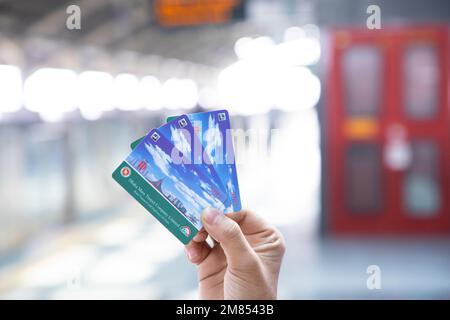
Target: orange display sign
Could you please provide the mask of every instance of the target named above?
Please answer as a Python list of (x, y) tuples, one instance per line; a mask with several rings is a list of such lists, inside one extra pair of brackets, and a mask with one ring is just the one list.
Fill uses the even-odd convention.
[(348, 139), (353, 139), (357, 140), (362, 139), (370, 139), (375, 138), (378, 133), (379, 127), (377, 122), (373, 119), (365, 117), (359, 117), (347, 119), (344, 123), (344, 128), (345, 134)]
[(156, 20), (160, 25), (167, 26), (182, 26), (206, 24), (218, 24), (226, 22), (232, 18), (233, 10), (242, 1), (238, 0), (155, 0), (154, 5)]

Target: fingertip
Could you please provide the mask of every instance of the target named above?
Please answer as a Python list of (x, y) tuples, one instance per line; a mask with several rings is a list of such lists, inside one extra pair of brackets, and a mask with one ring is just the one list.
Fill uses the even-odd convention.
[(196, 242), (204, 242), (208, 236), (208, 234), (205, 229), (201, 230), (194, 236), (192, 240)]
[(221, 215), (221, 212), (214, 208), (208, 207), (207, 207), (203, 210), (201, 218), (204, 225), (213, 225)]
[(185, 254), (189, 261), (194, 264), (200, 264), (208, 255), (210, 251), (210, 249), (206, 242), (199, 242), (191, 241), (190, 243), (185, 246)]
[(186, 247), (185, 245), (185, 252), (186, 256), (190, 262), (195, 263), (198, 261), (200, 255), (198, 251), (199, 251), (196, 247), (191, 245), (187, 245)]

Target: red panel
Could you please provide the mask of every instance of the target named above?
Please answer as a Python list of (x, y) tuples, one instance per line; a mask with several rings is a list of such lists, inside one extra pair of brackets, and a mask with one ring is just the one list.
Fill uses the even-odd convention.
[[(331, 42), (332, 52), (328, 85), (326, 110), (324, 120), (327, 147), (326, 158), (328, 191), (326, 195), (329, 229), (334, 233), (397, 234), (450, 232), (450, 119), (448, 102), (449, 78), (449, 35), (446, 27), (434, 26), (420, 26), (378, 30), (362, 30), (346, 29), (334, 31)], [(428, 218), (415, 218), (407, 214), (403, 204), (402, 185), (405, 175), (404, 171), (395, 171), (382, 166), (382, 208), (375, 214), (352, 214), (346, 206), (345, 171), (345, 150), (352, 141), (344, 132), (343, 128), (346, 121), (342, 67), (343, 53), (356, 44), (372, 44), (381, 50), (383, 64), (382, 77), (381, 108), (377, 122), (378, 132), (369, 140), (384, 149), (386, 142), (386, 130), (388, 126), (398, 122), (407, 129), (409, 140), (418, 137), (426, 137), (437, 144), (439, 152), (439, 183), (441, 187), (441, 210), (435, 216)], [(432, 119), (425, 121), (410, 120), (405, 114), (403, 103), (403, 84), (402, 67), (405, 48), (408, 44), (422, 41), (432, 43), (436, 47), (439, 57), (439, 93), (438, 114)], [(368, 75), (361, 74), (361, 82)]]

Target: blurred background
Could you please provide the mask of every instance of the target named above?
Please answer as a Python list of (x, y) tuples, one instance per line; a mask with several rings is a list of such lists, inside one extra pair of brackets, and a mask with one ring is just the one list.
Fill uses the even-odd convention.
[(245, 143), (236, 147), (242, 203), (281, 229), (286, 238), (287, 250), (280, 278), (279, 297), (287, 299), (331, 299), (450, 298), (450, 181), (449, 44), (450, 1), (442, 0), (153, 0), (98, 0), (92, 1), (38, 0), (0, 0), (0, 299), (195, 299), (198, 295), (195, 269), (185, 259), (182, 245), (111, 178), (112, 171), (130, 151), (130, 143), (164, 122), (167, 116), (226, 107), (232, 115), (232, 127), (246, 131)]

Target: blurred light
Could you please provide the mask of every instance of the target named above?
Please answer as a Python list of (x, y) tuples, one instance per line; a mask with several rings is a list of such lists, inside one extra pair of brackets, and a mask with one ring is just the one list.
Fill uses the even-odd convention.
[(271, 37), (264, 36), (253, 39), (249, 37), (243, 37), (237, 40), (234, 46), (234, 50), (237, 56), (242, 60), (246, 59), (255, 62), (258, 60), (266, 61), (270, 60), (273, 63), (277, 63), (286, 66), (305, 65), (309, 65), (317, 63), (320, 57), (321, 49), (319, 40), (320, 36), (320, 29), (315, 25), (306, 25), (302, 27), (291, 27), (285, 30), (284, 35), (284, 42), (276, 45)]
[(89, 109), (91, 108), (82, 108), (84, 109), (80, 109), (80, 113), (83, 118), (87, 120), (93, 121), (97, 120), (101, 117), (103, 112), (100, 110), (95, 108)]
[(302, 28), (295, 26), (294, 27), (290, 27), (285, 30), (284, 35), (284, 40), (285, 42), (297, 40), (301, 38), (305, 37), (305, 32)]
[(318, 39), (312, 38), (298, 38), (300, 39), (293, 40), (279, 44), (274, 48), (273, 53), (272, 59), (284, 65), (291, 66), (313, 65), (319, 61), (321, 53), (320, 43), (319, 43)]
[(171, 78), (166, 81), (163, 86), (162, 91), (164, 106), (169, 109), (190, 109), (196, 106), (198, 102), (198, 91), (196, 83), (190, 79), (183, 79)]
[(288, 68), (280, 71), (274, 82), (274, 98), (275, 106), (285, 111), (290, 111), (313, 108), (317, 103), (320, 97), (321, 87), (319, 79), (306, 67), (296, 67), (292, 68)]
[(244, 115), (248, 115), (264, 113), (272, 107), (271, 98), (271, 69), (246, 60), (241, 60), (223, 70), (219, 75), (218, 83), (220, 100), (222, 104), (227, 106), (231, 112)]
[(204, 108), (216, 108), (219, 104), (219, 99), (217, 90), (213, 88), (209, 87), (204, 87), (206, 88), (202, 88), (199, 92), (199, 105), (203, 107)]
[(114, 104), (118, 109), (126, 111), (131, 111), (135, 110), (140, 109), (141, 106), (139, 100), (139, 81), (137, 77), (131, 74), (120, 74), (115, 77), (113, 86), (113, 90)]
[(238, 58), (242, 59), (245, 57), (246, 53), (246, 49), (249, 44), (252, 40), (252, 38), (248, 37), (242, 37), (237, 40), (234, 46), (234, 51)]
[(321, 86), (319, 79), (306, 67), (281, 67), (277, 65), (263, 65), (242, 60), (225, 69), (220, 73), (218, 83), (221, 103), (229, 107), (231, 112), (243, 115), (251, 115), (264, 113), (273, 108), (278, 108), (288, 111), (311, 108), (316, 105), (320, 96)]
[(146, 76), (141, 79), (139, 86), (139, 100), (141, 105), (149, 110), (157, 110), (162, 108), (163, 103), (162, 90), (162, 86), (160, 82), (156, 77), (152, 76)]
[(7, 65), (0, 65), (0, 93), (1, 91), (0, 100), (0, 113), (6, 113), (18, 111), (21, 107), (22, 103), (22, 81), (21, 72), (19, 68), (15, 66)]
[(317, 25), (311, 24), (307, 24), (301, 27), (295, 26), (287, 28), (284, 33), (284, 42), (296, 40), (302, 38), (311, 38), (320, 39), (320, 29)]
[(57, 121), (61, 119), (64, 113), (72, 111), (76, 108), (77, 102), (77, 76), (75, 72), (70, 70), (62, 69), (42, 68), (31, 74), (26, 80), (24, 84), (24, 100), (25, 106), (29, 111), (39, 112), (40, 116), (46, 121)]
[(219, 75), (218, 84), (220, 104), (225, 105), (234, 113), (245, 115), (264, 113), (271, 109), (276, 107), (286, 110), (303, 109), (313, 107), (317, 102), (320, 95), (320, 81), (305, 66), (315, 64), (320, 60), (321, 50), (319, 39), (320, 35), (320, 29), (314, 25), (306, 25), (302, 27), (291, 27), (285, 30), (284, 42), (277, 44), (269, 37), (259, 37), (254, 39), (247, 37), (239, 38), (235, 44), (234, 49), (240, 60), (226, 68)]
[(241, 59), (257, 58), (267, 53), (270, 49), (274, 47), (275, 44), (272, 38), (265, 36), (261, 36), (263, 37), (258, 37), (254, 39), (248, 37), (244, 37), (237, 40), (234, 47), (235, 52), (237, 56)]
[(95, 120), (99, 118), (103, 112), (108, 111), (113, 109), (112, 98), (112, 92), (113, 78), (109, 73), (97, 71), (83, 71), (78, 78), (78, 88), (79, 92), (78, 99), (78, 106), (83, 117), (88, 120)]

